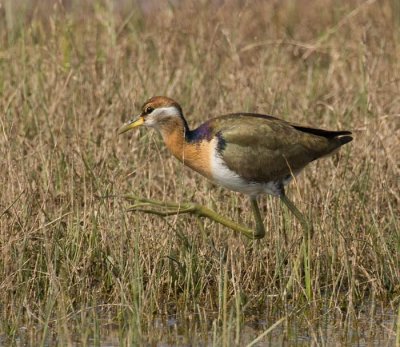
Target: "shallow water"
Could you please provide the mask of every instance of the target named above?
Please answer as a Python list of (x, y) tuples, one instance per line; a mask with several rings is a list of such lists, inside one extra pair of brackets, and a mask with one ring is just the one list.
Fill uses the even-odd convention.
[[(371, 317), (366, 313), (362, 313), (357, 317), (341, 319), (328, 314), (321, 317), (308, 320), (305, 316), (295, 317), (280, 321), (278, 317), (246, 323), (240, 328), (239, 335), (234, 331), (230, 331), (231, 335), (228, 339), (228, 345), (233, 345), (235, 341), (241, 346), (251, 345), (256, 346), (371, 346), (395, 346), (396, 338), (396, 314), (391, 310), (384, 310)], [(160, 340), (156, 346), (186, 346), (197, 345), (206, 346), (221, 345), (222, 337), (213, 335), (210, 330), (206, 338), (199, 336), (191, 337), (183, 332), (175, 335), (182, 343), (172, 343)], [(174, 318), (167, 318), (161, 326), (159, 320), (156, 326), (171, 334), (174, 330), (179, 332), (179, 321)], [(276, 323), (278, 324), (267, 335), (266, 331)], [(262, 338), (255, 342), (262, 334), (266, 334)]]
[(260, 317), (260, 314), (252, 316), (248, 321), (242, 322), (234, 317), (224, 323), (220, 321), (211, 314), (206, 320), (191, 315), (187, 317), (167, 316), (158, 316), (145, 328), (124, 321), (120, 324), (112, 323), (115, 318), (111, 314), (106, 315), (87, 325), (79, 325), (77, 321), (71, 326), (52, 323), (46, 331), (39, 326), (33, 327), (21, 327), (13, 340), (2, 333), (0, 337), (0, 346), (5, 346), (13, 343), (18, 346), (38, 345), (42, 343), (46, 346), (61, 345), (79, 345), (108, 347), (126, 345), (137, 345), (167, 347), (178, 346), (306, 346), (396, 346), (396, 325), (397, 315), (392, 309), (384, 309), (370, 315), (368, 310), (356, 315), (343, 316), (335, 312), (328, 312), (322, 315), (312, 317), (304, 314), (293, 315), (287, 319), (278, 316), (274, 317)]

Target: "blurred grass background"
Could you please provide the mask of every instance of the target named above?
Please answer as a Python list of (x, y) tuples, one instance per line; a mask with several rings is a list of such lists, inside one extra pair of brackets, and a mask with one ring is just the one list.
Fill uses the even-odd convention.
[[(1, 291), (0, 332), (4, 339), (48, 343), (63, 337), (65, 342), (101, 340), (100, 330), (117, 328), (117, 334), (131, 344), (160, 341), (163, 332), (154, 333), (158, 317), (178, 317), (180, 326), (168, 332), (168, 341), (205, 341), (217, 345), (243, 345), (247, 335), (242, 333), (249, 322), (263, 321), (267, 327), (275, 318), (299, 316), (315, 341), (328, 341), (318, 324), (327, 313), (346, 321), (368, 308), (371, 317), (380, 307), (397, 312), (400, 290), (399, 168), (400, 156), (400, 6), (397, 0), (365, 1), (200, 1), (144, 2), (118, 1), (4, 1), (0, 2), (0, 202)], [(259, 242), (251, 242), (214, 223), (184, 216), (161, 218), (125, 212), (128, 205), (120, 195), (129, 193), (157, 199), (199, 202), (248, 225), (253, 221), (246, 197), (217, 188), (170, 157), (157, 134), (144, 129), (118, 138), (115, 130), (139, 110), (139, 106), (151, 95), (167, 95), (179, 101), (191, 126), (223, 113), (248, 111), (272, 114), (290, 121), (331, 129), (348, 129), (354, 131), (354, 141), (333, 158), (313, 163), (287, 191), (313, 221), (316, 231), (312, 244), (312, 301), (306, 299), (301, 274), (297, 274), (291, 293), (284, 292), (299, 250), (302, 229), (274, 198), (266, 197), (262, 200), (267, 236)]]

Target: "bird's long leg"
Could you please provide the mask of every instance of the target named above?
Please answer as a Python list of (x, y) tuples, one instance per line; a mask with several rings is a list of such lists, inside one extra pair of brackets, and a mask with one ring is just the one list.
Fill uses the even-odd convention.
[(130, 195), (123, 196), (128, 200), (136, 202), (128, 208), (128, 211), (135, 211), (163, 216), (168, 216), (187, 213), (195, 215), (199, 217), (205, 217), (210, 219), (244, 235), (251, 239), (259, 239), (265, 236), (265, 231), (259, 209), (256, 200), (251, 199), (253, 212), (256, 220), (256, 229), (255, 231), (245, 226), (239, 224), (231, 220), (204, 206), (192, 203), (184, 203), (164, 202), (151, 199), (143, 198)]
[(250, 198), (251, 202), (251, 205), (255, 219), (256, 225), (256, 229), (254, 233), (254, 237), (258, 239), (264, 238), (265, 234), (265, 230), (263, 222), (258, 205), (256, 197), (252, 197)]
[(303, 228), (304, 232), (311, 233), (312, 233), (312, 228), (310, 224), (304, 216), (303, 214), (294, 204), (286, 195), (285, 193), (284, 193), (280, 195), (281, 202), (282, 201), (283, 202), (299, 221)]
[(312, 226), (289, 198), (283, 192), (280, 197), (281, 201), (285, 204), (298, 220), (302, 226), (303, 232), (303, 240), (301, 246), (298, 259), (296, 258), (293, 268), (293, 272), (286, 286), (286, 292), (290, 290), (292, 286), (293, 282), (293, 276), (298, 272), (301, 262), (301, 254), (303, 255), (304, 265), (305, 282), (306, 294), (309, 300), (310, 300), (312, 296), (311, 279), (311, 240), (313, 231)]

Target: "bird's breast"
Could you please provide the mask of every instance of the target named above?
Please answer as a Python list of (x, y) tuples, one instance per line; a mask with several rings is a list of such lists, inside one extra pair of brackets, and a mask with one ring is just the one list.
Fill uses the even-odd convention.
[(201, 174), (207, 178), (212, 179), (211, 168), (211, 157), (213, 142), (206, 139), (202, 140), (203, 141), (189, 142), (185, 141), (182, 137), (177, 137), (170, 136), (164, 140), (166, 145), (170, 152), (179, 160), (187, 166)]
[(208, 178), (212, 179), (211, 165), (212, 141), (202, 140), (204, 141), (192, 143), (188, 143), (183, 146), (182, 154), (180, 159), (184, 164)]

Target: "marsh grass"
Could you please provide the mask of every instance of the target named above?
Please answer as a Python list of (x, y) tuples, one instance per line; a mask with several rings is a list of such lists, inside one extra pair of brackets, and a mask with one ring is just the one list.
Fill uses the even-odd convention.
[[(332, 336), (349, 342), (348, 331), (362, 314), (370, 315), (371, 337), (377, 311), (394, 313), (381, 324), (390, 341), (394, 341), (400, 290), (399, 247), (400, 77), (400, 31), (397, 1), (321, 1), (316, 4), (303, 0), (195, 5), (189, 2), (149, 10), (111, 1), (79, 2), (3, 2), (0, 8), (0, 162), (1, 340), (33, 344), (101, 344), (107, 337), (132, 344), (181, 343), (224, 345), (245, 345), (264, 333), (257, 342), (302, 343), (296, 336), (304, 334), (307, 344), (328, 344)], [(218, 188), (179, 164), (167, 152), (157, 134), (142, 130), (118, 137), (115, 130), (130, 117), (148, 96), (166, 94), (180, 102), (190, 124), (196, 125), (214, 115), (237, 111), (254, 111), (277, 115), (287, 120), (334, 129), (351, 129), (355, 140), (331, 158), (314, 163), (289, 187), (288, 194), (313, 222), (315, 232), (309, 249), (310, 267), (307, 289), (302, 272), (292, 272), (301, 251), (302, 230), (294, 218), (276, 199), (264, 197), (261, 204), (267, 233), (263, 241), (251, 242), (214, 223), (186, 216), (164, 218), (127, 212), (123, 195), (129, 193), (155, 199), (202, 203), (235, 220), (249, 225), (253, 222), (247, 197)], [(289, 292), (284, 291), (290, 278), (294, 281)], [(335, 335), (327, 327), (343, 332)]]

